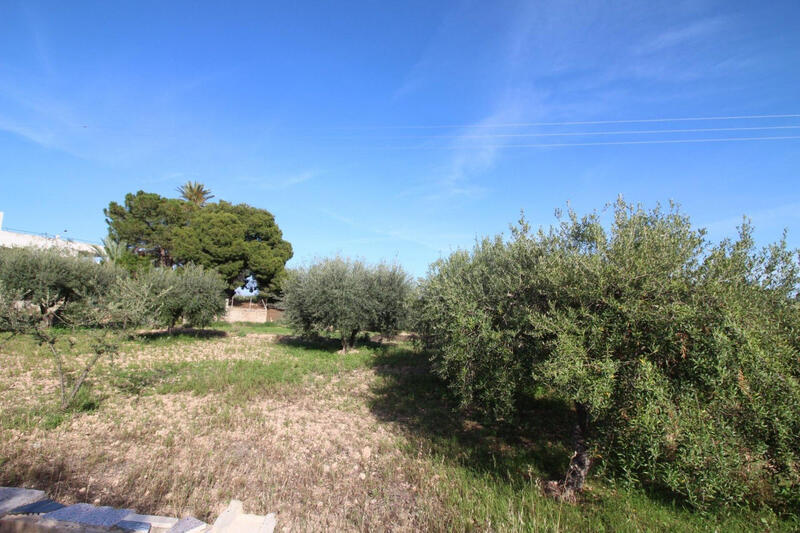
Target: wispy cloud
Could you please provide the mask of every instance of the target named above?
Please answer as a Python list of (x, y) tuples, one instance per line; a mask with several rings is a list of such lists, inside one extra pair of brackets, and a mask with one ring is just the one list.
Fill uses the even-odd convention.
[(167, 104), (180, 98), (191, 92), (229, 77), (233, 76), (242, 70), (240, 65), (229, 65), (224, 68), (217, 69), (202, 73), (192, 78), (184, 80), (179, 80), (172, 84), (165, 87), (162, 92), (158, 97), (158, 101), (162, 104)]
[(800, 202), (795, 202), (767, 208), (736, 216), (714, 220), (703, 225), (710, 233), (720, 235), (724, 234), (729, 236), (736, 228), (742, 224), (744, 217), (748, 217), (757, 230), (761, 227), (774, 227), (777, 223), (785, 225), (792, 220), (800, 219)]
[(276, 178), (269, 178), (248, 176), (237, 178), (236, 181), (244, 183), (251, 187), (263, 190), (284, 190), (308, 181), (319, 175), (317, 171), (305, 171), (297, 174)]
[(53, 145), (54, 139), (52, 132), (30, 127), (22, 123), (0, 115), (0, 131), (4, 131), (16, 135), (41, 146), (50, 148)]
[[(532, 16), (527, 5), (523, 3), (510, 9), (508, 16), (504, 17), (505, 31), (486, 35), (485, 47), (493, 50), (497, 60), (488, 74), (497, 80), (491, 90), (487, 92), (485, 107), (488, 111), (483, 118), (468, 126), (454, 129), (454, 135), (448, 139), (448, 158), (441, 162), (433, 174), (416, 185), (399, 192), (398, 197), (417, 197), (425, 201), (434, 202), (457, 199), (473, 199), (483, 197), (490, 189), (479, 179), (492, 170), (501, 156), (506, 140), (498, 139), (488, 143), (478, 135), (485, 134), (493, 125), (535, 119), (545, 114), (540, 91), (519, 83), (518, 71), (523, 69), (526, 61), (523, 49), (536, 23), (536, 17)], [(454, 55), (453, 50), (472, 43), (461, 42), (465, 35), (471, 34), (463, 29), (476, 23), (473, 3), (464, 2), (459, 4), (446, 15), (435, 35), (394, 96), (411, 93), (426, 83), (426, 78), (438, 76), (441, 71), (451, 68), (450, 61)], [(464, 68), (475, 68), (466, 64)]]
[(52, 61), (47, 36), (42, 23), (38, 15), (31, 6), (26, 3), (20, 4), (23, 18), (27, 24), (29, 31), (35, 56), (43, 73), (48, 76), (52, 76), (55, 72)]
[(320, 212), (337, 221), (353, 228), (363, 229), (352, 219), (336, 213), (331, 210), (327, 209), (321, 209)]
[(95, 111), (89, 102), (100, 100), (91, 98), (85, 94), (68, 96), (50, 96), (36, 84), (36, 79), (16, 83), (3, 80), (0, 76), (0, 105), (5, 110), (0, 119), (0, 130), (14, 134), (48, 149), (58, 150), (78, 158), (108, 163), (128, 160), (164, 148), (165, 137), (156, 138), (151, 134), (140, 131), (136, 124), (122, 124), (118, 121), (112, 125), (110, 118)]
[(474, 198), (484, 195), (488, 190), (487, 186), (474, 182), (475, 178), (491, 170), (495, 165), (502, 150), (503, 139), (494, 140), (490, 145), (479, 134), (487, 132), (486, 128), (496, 124), (515, 122), (532, 115), (523, 112), (522, 105), (514, 101), (506, 101), (493, 113), (459, 132), (459, 136), (452, 140), (452, 155), (447, 163), (445, 163), (443, 176), (436, 181), (433, 188), (425, 196), (425, 200), (437, 200), (458, 197)]
[(662, 51), (666, 49), (695, 43), (700, 40), (708, 37), (720, 31), (723, 31), (727, 24), (727, 19), (720, 17), (715, 17), (696, 20), (682, 26), (673, 28), (663, 32), (649, 39), (635, 49), (635, 52), (639, 54), (649, 54)]
[(460, 2), (446, 13), (436, 30), (424, 48), (420, 56), (408, 71), (397, 88), (392, 95), (392, 99), (400, 99), (421, 90), (430, 81), (431, 73), (436, 70), (438, 64), (448, 56), (447, 49), (452, 46), (452, 42), (458, 34), (457, 29), (464, 3)]
[(617, 80), (642, 79), (676, 84), (696, 82), (698, 80), (738, 72), (753, 65), (753, 58), (743, 55), (741, 51), (721, 44), (723, 35), (737, 31), (735, 16), (697, 16), (676, 25), (672, 25), (658, 31), (651, 31), (630, 46), (629, 53), (623, 62), (607, 70), (606, 77), (612, 83)]
[(323, 209), (319, 212), (353, 229), (378, 237), (377, 239), (367, 237), (349, 239), (336, 244), (353, 243), (360, 243), (364, 241), (381, 242), (401, 241), (411, 243), (432, 251), (439, 252), (449, 249), (453, 242), (461, 242), (467, 239), (473, 239), (474, 235), (459, 233), (435, 233), (415, 231), (405, 228), (394, 228), (388, 229), (377, 227), (373, 224), (362, 224), (351, 218), (334, 212), (328, 209)]
[[(59, 151), (80, 159), (111, 164), (126, 163), (172, 149), (179, 139), (185, 139), (190, 128), (175, 121), (173, 100), (203, 85), (227, 77), (236, 67), (198, 72), (194, 78), (184, 79), (176, 78), (143, 90), (132, 73), (129, 82), (117, 82), (120, 78), (89, 72), (76, 84), (65, 70), (63, 76), (58, 70), (59, 49), (49, 42), (46, 18), (28, 4), (21, 4), (20, 19), (29, 36), (19, 42), (29, 60), (23, 67), (0, 69), (0, 129), (48, 149)], [(193, 133), (198, 137), (204, 132), (194, 128)]]
[[(484, 110), (484, 118), (465, 128), (453, 129), (455, 139), (428, 142), (449, 142), (447, 155), (430, 177), (400, 192), (398, 196), (437, 202), (456, 199), (471, 199), (483, 197), (490, 191), (489, 177), (502, 159), (509, 138), (475, 139), (475, 133), (515, 133), (514, 128), (492, 129), (492, 124), (545, 120), (587, 120), (625, 113), (634, 98), (649, 103), (688, 96), (704, 89), (695, 83), (698, 79), (727, 75), (748, 64), (749, 58), (740, 50), (731, 50), (719, 44), (721, 34), (735, 30), (738, 21), (732, 15), (720, 16), (692, 1), (654, 7), (636, 3), (611, 9), (603, 5), (588, 5), (578, 0), (546, 0), (542, 2), (521, 2), (503, 7), (502, 17), (492, 20), (493, 33), (475, 35), (475, 20), (469, 3), (461, 3), (451, 10), (394, 95), (408, 95), (429, 84), (432, 89), (443, 82), (443, 73), (454, 71), (452, 59), (460, 35), (467, 34), (481, 43), (483, 48), (474, 50), (475, 65), (458, 65), (487, 80), (483, 95), (486, 100), (473, 107)], [(640, 82), (657, 84), (645, 91), (638, 90)], [(696, 55), (693, 50), (701, 47), (704, 53)], [(679, 93), (675, 85), (683, 85)]]
[[(509, 56), (506, 62), (513, 78), (518, 82), (531, 77), (555, 81), (561, 90), (560, 100), (584, 95), (580, 91), (617, 89), (623, 83), (642, 79), (677, 83), (694, 81), (705, 76), (713, 76), (726, 71), (727, 60), (737, 53), (721, 44), (723, 34), (737, 31), (737, 18), (732, 15), (721, 16), (695, 2), (676, 2), (668, 7), (635, 2), (612, 10), (606, 5), (565, 0), (561, 1), (527, 2), (514, 13), (514, 21), (509, 31)], [(737, 57), (736, 65), (741, 65), (747, 58)], [(704, 53), (696, 53), (702, 46)]]

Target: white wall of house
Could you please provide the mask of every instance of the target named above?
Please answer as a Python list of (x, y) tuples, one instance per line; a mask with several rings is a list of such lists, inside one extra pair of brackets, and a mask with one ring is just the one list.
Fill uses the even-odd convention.
[(0, 211), (0, 246), (5, 247), (25, 247), (48, 248), (56, 248), (74, 253), (88, 253), (96, 256), (96, 251), (92, 244), (65, 239), (61, 239), (60, 236), (50, 237), (7, 231), (2, 229), (3, 217), (3, 213)]

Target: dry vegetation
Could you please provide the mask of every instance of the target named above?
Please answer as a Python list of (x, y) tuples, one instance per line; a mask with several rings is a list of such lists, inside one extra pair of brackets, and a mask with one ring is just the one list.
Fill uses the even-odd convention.
[(553, 427), (568, 422), (569, 413), (556, 403), (531, 406), (531, 426), (523, 429), (486, 428), (452, 413), (441, 386), (426, 372), (425, 359), (403, 345), (370, 345), (348, 355), (336, 355), (337, 344), (306, 345), (249, 327), (228, 326), (225, 336), (151, 336), (127, 342), (122, 357), (101, 363), (75, 411), (61, 415), (55, 406), (57, 382), (49, 362), (28, 338), (15, 338), (2, 347), (0, 382), (0, 484), (38, 487), (65, 503), (86, 501), (172, 516), (192, 515), (212, 521), (233, 497), (242, 500), (249, 513), (276, 512), (281, 531), (558, 530), (749, 529), (756, 525), (778, 529), (793, 527), (770, 514), (720, 517), (697, 515), (638, 493), (617, 489), (597, 480), (580, 506), (560, 505), (542, 496), (538, 484), (562, 470), (569, 452)]

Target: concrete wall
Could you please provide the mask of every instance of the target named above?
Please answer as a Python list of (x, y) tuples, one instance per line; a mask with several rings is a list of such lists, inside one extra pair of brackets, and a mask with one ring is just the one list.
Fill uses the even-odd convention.
[(265, 309), (260, 306), (253, 305), (252, 309), (245, 306), (234, 306), (228, 307), (224, 320), (230, 322), (256, 322), (261, 323), (278, 321), (283, 315), (283, 311), (275, 309)]

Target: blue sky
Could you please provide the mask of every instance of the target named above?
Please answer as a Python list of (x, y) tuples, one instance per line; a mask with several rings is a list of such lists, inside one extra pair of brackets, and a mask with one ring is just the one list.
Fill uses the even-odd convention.
[[(456, 248), (471, 246), (476, 236), (505, 232), (523, 208), (534, 226), (553, 222), (553, 210), (568, 203), (581, 212), (601, 207), (618, 196), (650, 206), (673, 199), (716, 239), (733, 234), (744, 213), (753, 218), (760, 242), (775, 240), (788, 227), (790, 244), (800, 247), (800, 138), (688, 143), (661, 141), (800, 136), (800, 116), (800, 104), (800, 2), (673, 1), (383, 2), (38, 2), (0, 2), (0, 210), (5, 212), (4, 226), (98, 241), (106, 234), (102, 207), (140, 189), (174, 197), (176, 187), (189, 179), (203, 182), (220, 198), (270, 209), (296, 252), (292, 265), (335, 253), (372, 260), (397, 260), (415, 275), (423, 275), (431, 261)], [(766, 116), (772, 117), (677, 121), (663, 119)]]

